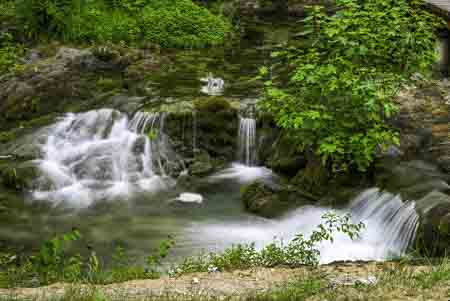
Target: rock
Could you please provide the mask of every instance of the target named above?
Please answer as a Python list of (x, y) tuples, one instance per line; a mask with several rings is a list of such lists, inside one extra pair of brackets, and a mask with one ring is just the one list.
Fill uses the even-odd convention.
[(196, 277), (195, 276), (192, 280), (192, 284), (198, 285), (200, 282), (198, 278)]
[(342, 275), (344, 276), (339, 276), (330, 280), (329, 285), (332, 288), (337, 288), (341, 286), (347, 286), (366, 285), (375, 285), (379, 282), (375, 276), (369, 276), (365, 278), (348, 275)]
[(40, 176), (40, 172), (36, 164), (32, 162), (17, 162), (13, 160), (7, 162), (0, 162), (0, 183), (7, 188), (19, 191), (28, 190), (32, 189), (34, 185), (36, 180)]
[(271, 218), (279, 216), (291, 209), (298, 206), (303, 205), (307, 202), (303, 197), (290, 190), (286, 187), (271, 185), (270, 186), (266, 183), (258, 182), (254, 182), (241, 188), (241, 199), (247, 211), (263, 217)]
[(131, 114), (135, 112), (140, 108), (147, 98), (143, 97), (131, 96), (123, 94), (113, 96), (106, 102), (110, 103), (111, 107), (112, 107), (122, 112), (126, 113)]
[(416, 206), (420, 216), (420, 224), (416, 240), (416, 246), (419, 251), (428, 256), (444, 256), (450, 252), (450, 196), (441, 192), (436, 191), (432, 191), (424, 197), (416, 202)]
[(449, 176), (441, 172), (436, 165), (419, 160), (398, 163), (394, 165), (389, 161), (378, 162), (376, 166), (375, 174), (377, 186), (394, 193), (400, 193), (404, 199), (413, 200), (417, 200), (433, 190), (445, 192), (449, 191), (449, 186), (447, 183)]
[(189, 166), (189, 170), (191, 175), (198, 176), (205, 175), (210, 173), (215, 170), (214, 169), (211, 158), (207, 152), (202, 152), (195, 154), (193, 163)]
[(199, 194), (191, 193), (181, 193), (175, 200), (175, 201), (183, 203), (187, 203), (202, 204), (203, 202), (203, 196)]
[(408, 160), (417, 159), (425, 160), (435, 163), (442, 169), (450, 172), (450, 108), (447, 100), (450, 95), (450, 85), (445, 79), (441, 81), (417, 81), (416, 86), (412, 86), (403, 90), (399, 96), (395, 100), (400, 109), (400, 113), (391, 121), (392, 125), (398, 129), (400, 133), (400, 149), (403, 154), (403, 158)]
[(296, 149), (293, 145), (295, 145), (289, 136), (285, 133), (280, 133), (278, 137), (275, 141), (270, 148), (269, 156), (266, 158), (265, 162), (267, 166), (276, 172), (289, 176), (295, 176), (301, 169), (305, 168), (307, 161), (303, 153), (298, 153)]

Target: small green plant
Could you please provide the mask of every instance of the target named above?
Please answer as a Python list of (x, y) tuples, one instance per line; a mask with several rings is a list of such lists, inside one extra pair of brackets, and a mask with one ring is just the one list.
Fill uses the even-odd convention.
[(78, 230), (74, 230), (69, 233), (63, 235), (49, 240), (43, 243), (38, 253), (30, 258), (31, 263), (35, 271), (39, 276), (40, 280), (44, 283), (49, 283), (58, 279), (69, 280), (74, 280), (79, 279), (81, 275), (83, 262), (80, 254), (69, 256), (67, 250), (71, 243), (79, 240), (81, 236)]
[(155, 254), (148, 256), (147, 260), (147, 264), (148, 272), (152, 275), (159, 275), (159, 273), (158, 268), (159, 268), (161, 264), (163, 259), (164, 259), (168, 256), (169, 252), (170, 249), (174, 246), (175, 242), (172, 237), (169, 236), (168, 239), (161, 242)]
[(147, 137), (148, 137), (150, 141), (155, 141), (158, 137), (158, 133), (159, 133), (156, 129), (152, 129), (147, 133)]

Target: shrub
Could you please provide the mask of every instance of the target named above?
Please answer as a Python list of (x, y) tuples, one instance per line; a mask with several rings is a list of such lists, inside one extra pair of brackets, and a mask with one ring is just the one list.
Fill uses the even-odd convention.
[[(435, 50), (436, 39), (435, 30), (439, 23), (436, 17), (425, 11), (418, 1), (396, 0), (372, 0), (368, 1), (346, 0), (337, 0), (340, 9), (335, 15), (327, 16), (320, 7), (314, 7), (305, 21), (305, 31), (301, 34), (303, 43), (298, 47), (291, 47), (272, 55), (280, 59), (283, 68), (291, 71), (288, 88), (274, 81), (266, 82), (267, 92), (263, 107), (268, 111), (274, 113), (278, 125), (291, 131), (297, 138), (301, 149), (307, 150), (321, 158), (323, 166), (332, 166), (335, 171), (347, 170), (351, 167), (364, 171), (369, 167), (374, 158), (377, 149), (398, 143), (397, 133), (391, 130), (386, 122), (397, 110), (393, 100), (403, 85), (416, 72), (429, 73), (436, 57)], [(269, 76), (268, 67), (261, 70), (263, 75)]]
[(24, 48), (19, 45), (14, 45), (12, 40), (12, 36), (8, 33), (3, 33), (5, 34), (0, 35), (0, 74), (13, 71), (20, 67), (18, 60), (20, 56), (24, 54)]
[(202, 47), (210, 45), (215, 45), (223, 43), (226, 34), (230, 29), (228, 23), (219, 17), (213, 15), (205, 8), (200, 7), (188, 0), (174, 0), (172, 1), (164, 0), (154, 2), (143, 9), (141, 26), (143, 33), (144, 39), (154, 42), (166, 47), (181, 47), (185, 48)]
[(36, 38), (44, 34), (51, 37), (61, 38), (65, 40), (86, 42), (97, 41), (104, 42), (108, 41), (115, 42), (139, 42), (143, 40), (154, 42), (167, 47), (182, 47), (186, 48), (201, 47), (223, 43), (226, 34), (230, 29), (228, 23), (220, 17), (212, 15), (206, 8), (199, 7), (190, 0), (111, 0), (97, 1), (75, 0), (16, 0), (16, 13), (23, 33), (27, 36)]

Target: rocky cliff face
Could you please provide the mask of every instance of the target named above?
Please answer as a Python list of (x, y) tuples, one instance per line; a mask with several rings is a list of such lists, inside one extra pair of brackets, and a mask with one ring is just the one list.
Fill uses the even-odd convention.
[(418, 82), (416, 86), (405, 89), (396, 100), (400, 108), (400, 113), (397, 119), (393, 121), (394, 126), (400, 130), (401, 143), (400, 150), (402, 151), (404, 159), (420, 158), (434, 163), (440, 167), (443, 171), (450, 172), (450, 80), (443, 80), (442, 81)]

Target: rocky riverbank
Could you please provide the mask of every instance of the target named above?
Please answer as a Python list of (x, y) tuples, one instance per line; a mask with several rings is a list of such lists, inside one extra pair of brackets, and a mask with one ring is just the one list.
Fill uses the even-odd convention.
[(154, 280), (138, 280), (102, 286), (57, 283), (48, 287), (32, 288), (17, 288), (9, 290), (0, 290), (0, 298), (10, 298), (16, 300), (88, 300), (88, 296), (94, 295), (104, 300), (288, 300), (443, 300), (449, 296), (450, 278), (450, 270), (448, 264), (432, 265), (409, 264), (397, 262), (369, 263), (361, 262), (357, 263), (339, 263), (312, 268), (307, 267), (294, 269), (278, 268), (257, 268), (249, 270), (239, 270), (228, 272), (199, 273), (183, 275), (177, 278), (170, 278), (166, 277)]

